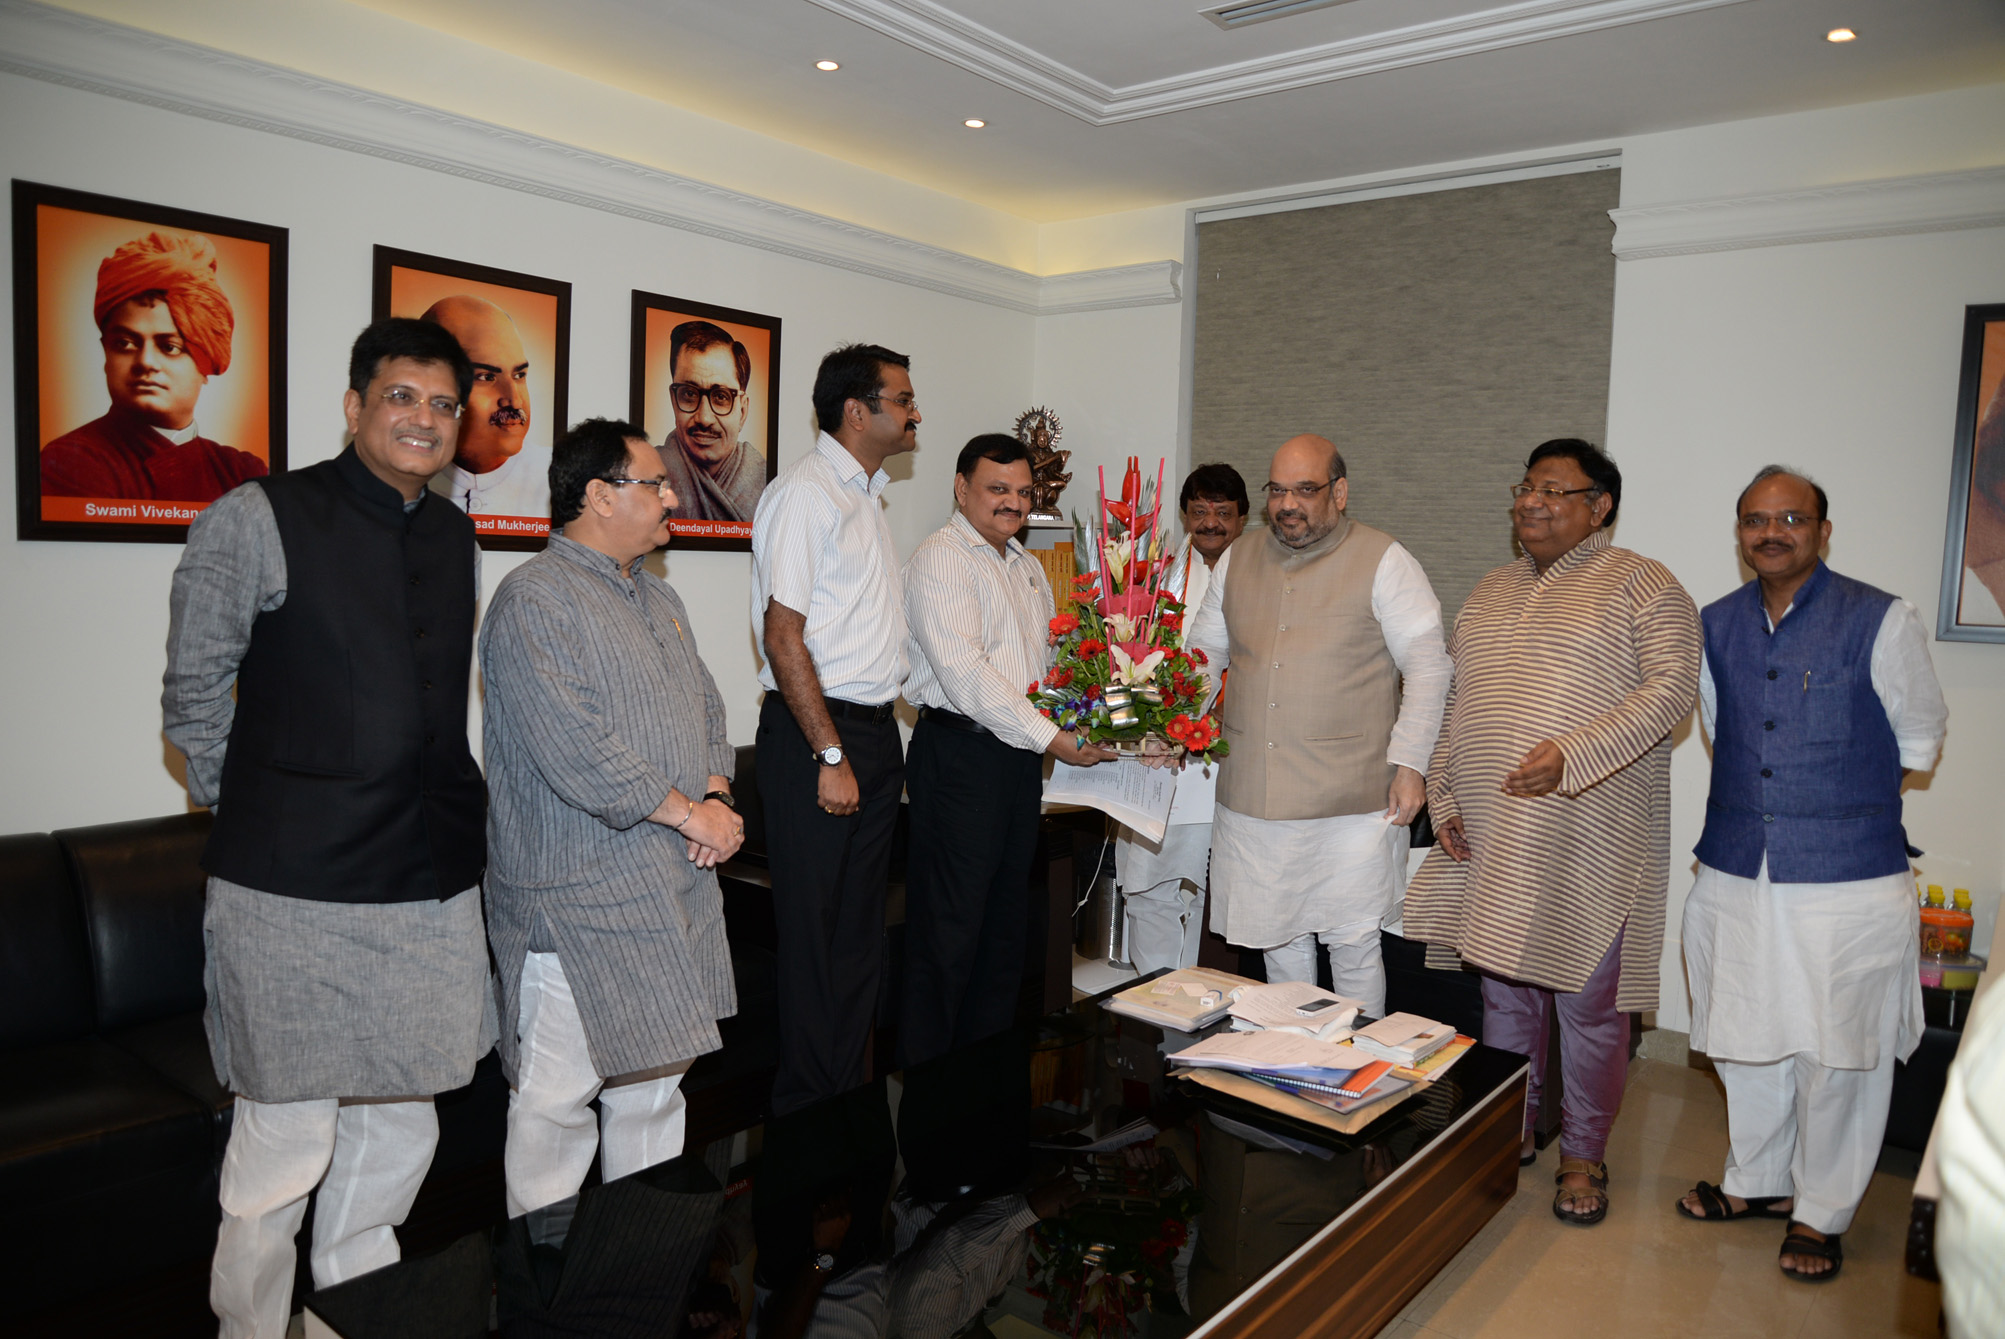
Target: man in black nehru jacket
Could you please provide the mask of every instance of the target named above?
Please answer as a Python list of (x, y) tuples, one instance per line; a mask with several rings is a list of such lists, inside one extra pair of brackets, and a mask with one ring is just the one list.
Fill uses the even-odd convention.
[(495, 1037), (479, 891), (485, 860), (485, 788), (466, 741), (467, 699), (478, 577), (474, 523), (425, 485), (452, 462), (473, 369), (453, 336), (438, 325), (392, 318), (369, 326), (354, 343), (344, 409), (351, 443), (335, 460), (238, 486), (201, 513), (174, 576), (163, 704), (168, 739), (186, 753), (189, 795), (217, 815), (206, 853), (206, 1023), (217, 1076), (238, 1097), (220, 1181), (222, 1216), (210, 1293), (224, 1336), (283, 1336), (289, 1320), (296, 1235), (311, 1192), (321, 1185), (310, 1256), (316, 1286), (327, 1287), (398, 1260), (396, 1236), (429, 1166), (439, 1133), (431, 1095), (466, 1084)]

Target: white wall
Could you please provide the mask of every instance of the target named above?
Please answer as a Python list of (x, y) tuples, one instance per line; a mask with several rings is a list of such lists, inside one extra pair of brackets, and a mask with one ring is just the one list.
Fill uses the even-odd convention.
[[(568, 280), (573, 284), (570, 416), (626, 414), (629, 296), (635, 287), (782, 316), (781, 462), (793, 459), (813, 440), (809, 391), (820, 354), (841, 341), (866, 338), (909, 353), (925, 419), (920, 453), (896, 466), (887, 496), (893, 533), (906, 553), (947, 515), (954, 450), (972, 433), (1006, 426), (1030, 400), (1034, 318), (858, 274), (396, 164), (12, 76), (0, 76), (0, 175), (179, 206), (290, 228), (290, 462), (299, 467), (338, 453), (347, 346), (370, 317), (371, 246), (379, 243)], [(0, 679), (7, 703), (0, 713), (0, 833), (172, 813), (186, 806), (175, 755), (160, 738), (159, 702), (169, 582), (179, 545), (23, 542), (0, 539)], [(725, 695), (733, 741), (750, 742), (758, 702), (748, 616), (748, 555), (689, 552), (669, 557), (668, 574), (688, 603), (702, 650)], [(490, 587), (522, 557), (490, 553), (484, 571)], [(13, 471), (0, 484), (0, 514), (13, 515)], [(14, 422), (10, 377), (0, 392), (0, 422)]]
[[(1990, 228), (1727, 251), (1625, 262), (1618, 266), (1607, 447), (1624, 468), (1626, 499), (1616, 541), (1668, 563), (1701, 605), (1730, 591), (1740, 578), (1731, 526), (1733, 500), (1756, 467), (1779, 458), (1817, 475), (1833, 496), (1832, 566), (1911, 600), (1932, 633), (1936, 612), (1964, 305), (2005, 301), (2005, 229)], [(2005, 164), (2005, 83), (1933, 95), (1637, 137), (1621, 144), (1623, 208), (1745, 196)], [(2005, 877), (2005, 646), (1931, 642), (1952, 716), (1942, 766), (1909, 790), (1905, 815), (1927, 879), (1978, 893), (1982, 938)], [(1047, 318), (1039, 323), (1035, 394), (1063, 414), (1089, 395), (1099, 403), (1082, 414), (1114, 433), (1171, 417), (1161, 398), (1178, 385), (1179, 308), (1161, 306), (1097, 324), (1092, 317)], [(1688, 725), (1674, 753), (1671, 900), (1659, 1025), (1683, 1030), (1690, 1022), (1678, 930), (1709, 778), (1705, 744)], [(1183, 211), (1222, 202), (1198, 201), (1044, 228), (1042, 261), (1078, 269), (1164, 252)], [(1406, 175), (1495, 167), (1491, 163), (1415, 166)], [(1377, 179), (1316, 184), (1319, 190), (1374, 185)], [(1074, 444), (1097, 451), (1100, 437)]]

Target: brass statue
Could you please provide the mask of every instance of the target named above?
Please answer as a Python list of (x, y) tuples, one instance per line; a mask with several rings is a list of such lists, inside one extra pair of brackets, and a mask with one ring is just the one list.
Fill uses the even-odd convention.
[(1058, 521), (1064, 518), (1058, 507), (1059, 495), (1073, 476), (1063, 471), (1070, 455), (1069, 451), (1055, 449), (1062, 434), (1062, 427), (1056, 415), (1041, 406), (1027, 411), (1016, 420), (1014, 436), (1028, 448), (1032, 470), (1032, 507), (1028, 519), (1032, 521)]

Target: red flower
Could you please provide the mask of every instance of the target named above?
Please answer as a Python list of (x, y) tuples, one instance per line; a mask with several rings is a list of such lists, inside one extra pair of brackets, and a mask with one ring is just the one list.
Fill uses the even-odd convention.
[(1083, 572), (1075, 575), (1073, 579), (1073, 585), (1081, 590), (1090, 589), (1097, 584), (1098, 578), (1096, 574), (1091, 572)]
[(1068, 613), (1056, 615), (1050, 620), (1049, 629), (1054, 635), (1061, 636), (1067, 635), (1079, 627), (1079, 619), (1075, 615)]
[(1193, 723), (1186, 714), (1178, 714), (1165, 726), (1165, 733), (1170, 739), (1185, 743), (1193, 728)]
[(1194, 659), (1195, 663), (1201, 666), (1208, 664), (1208, 658), (1202, 648), (1193, 647), (1190, 651), (1190, 656)]
[(1104, 653), (1107, 649), (1107, 643), (1093, 638), (1088, 638), (1081, 641), (1076, 652), (1083, 657), (1088, 657)]
[(1183, 618), (1181, 614), (1170, 612), (1163, 612), (1158, 614), (1158, 622), (1160, 626), (1171, 631), (1180, 631), (1183, 625)]
[(1040, 682), (1034, 680), (1025, 690), (1027, 695), (1034, 695), (1040, 690)]
[(1044, 681), (1047, 686), (1055, 688), (1063, 687), (1071, 683), (1074, 677), (1072, 670), (1061, 666), (1052, 668), (1046, 676)]

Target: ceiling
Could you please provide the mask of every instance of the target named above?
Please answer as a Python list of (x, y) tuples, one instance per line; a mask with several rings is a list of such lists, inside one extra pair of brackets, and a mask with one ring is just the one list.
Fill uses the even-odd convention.
[[(1995, 0), (1353, 0), (1226, 32), (1201, 14), (1220, 0), (565, 0), (360, 0), (383, 12), (1040, 222), (1567, 144), (1601, 144), (1652, 131), (1919, 93), (2005, 79), (2005, 3)], [(1857, 30), (1860, 40), (1836, 46), (1822, 35), (1840, 24)], [(842, 63), (835, 74), (813, 68), (824, 57)]]

